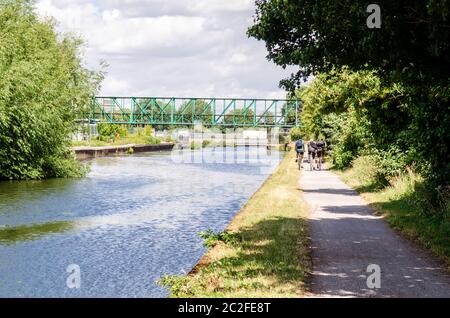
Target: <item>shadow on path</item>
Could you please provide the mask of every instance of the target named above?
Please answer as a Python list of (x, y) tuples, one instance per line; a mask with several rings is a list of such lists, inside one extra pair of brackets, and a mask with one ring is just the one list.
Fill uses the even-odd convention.
[[(347, 186), (335, 175), (328, 171), (304, 172), (301, 183), (305, 198), (312, 208), (310, 219), (313, 267), (311, 290), (314, 296), (353, 297), (450, 297), (450, 279), (448, 274), (439, 263), (429, 255), (395, 233), (381, 217), (375, 215), (372, 210), (356, 192)], [(367, 272), (368, 266), (372, 264), (378, 265), (381, 269), (381, 289), (370, 289), (367, 284), (367, 279), (373, 272)]]

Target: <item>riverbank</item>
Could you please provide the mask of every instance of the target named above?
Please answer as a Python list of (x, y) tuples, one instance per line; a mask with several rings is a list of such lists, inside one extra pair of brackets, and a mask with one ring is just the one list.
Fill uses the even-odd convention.
[(112, 146), (94, 147), (90, 146), (76, 147), (71, 148), (75, 155), (78, 160), (85, 160), (98, 157), (116, 155), (136, 153), (144, 152), (165, 151), (169, 151), (173, 149), (174, 145), (173, 143), (161, 143), (157, 144), (147, 144), (137, 145), (133, 144), (116, 146)]
[(441, 259), (447, 264), (447, 268), (450, 269), (450, 218), (449, 203), (439, 211), (435, 211), (431, 205), (427, 207), (426, 200), (420, 190), (421, 179), (411, 171), (404, 172), (406, 173), (391, 180), (389, 186), (380, 186), (375, 179), (376, 172), (369, 162), (363, 157), (356, 160), (351, 168), (343, 171), (335, 170), (342, 180), (360, 193), (363, 198), (368, 202), (375, 211), (384, 216), (388, 223), (406, 237), (418, 243), (425, 248)]
[(172, 297), (294, 297), (301, 297), (305, 292), (310, 265), (307, 218), (307, 208), (302, 198), (298, 183), (299, 175), (293, 152), (289, 152), (273, 174), (251, 198), (232, 221), (224, 233), (213, 234), (204, 233), (205, 242), (212, 247), (202, 258), (188, 276), (165, 276), (160, 283), (170, 289)]

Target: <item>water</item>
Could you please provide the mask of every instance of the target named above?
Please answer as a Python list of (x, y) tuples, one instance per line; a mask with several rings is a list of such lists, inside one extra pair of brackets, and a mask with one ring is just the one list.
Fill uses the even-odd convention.
[[(208, 229), (222, 231), (247, 200), (258, 188), (279, 162), (280, 153), (274, 151), (261, 154), (261, 148), (228, 148), (227, 153), (238, 158), (264, 156), (264, 162), (228, 163), (185, 163), (168, 153), (146, 154), (123, 157), (98, 158), (91, 162), (91, 172), (86, 178), (77, 180), (53, 180), (26, 182), (0, 182), (0, 297), (166, 297), (168, 292), (154, 282), (165, 274), (183, 274), (189, 272), (205, 251), (198, 233)], [(68, 266), (72, 264), (79, 265), (81, 281), (79, 290), (67, 288)], [(205, 150), (209, 157), (213, 150)]]

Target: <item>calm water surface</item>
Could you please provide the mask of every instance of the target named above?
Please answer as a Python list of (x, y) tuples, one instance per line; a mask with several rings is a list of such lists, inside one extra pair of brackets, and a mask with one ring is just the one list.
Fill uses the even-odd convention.
[[(146, 154), (124, 157), (97, 158), (91, 162), (91, 171), (87, 178), (76, 180), (52, 180), (29, 182), (0, 182), (0, 297), (167, 297), (167, 290), (156, 285), (155, 281), (165, 274), (181, 274), (189, 272), (205, 251), (198, 233), (208, 229), (223, 231), (240, 208), (257, 189), (277, 165), (280, 159), (280, 152), (251, 148), (227, 148), (227, 163), (185, 163), (173, 158), (170, 153)], [(80, 265), (82, 286), (78, 289), (67, 289), (67, 267), (72, 264)], [(230, 163), (232, 156), (239, 158), (238, 162)], [(263, 161), (254, 159), (263, 156)]]

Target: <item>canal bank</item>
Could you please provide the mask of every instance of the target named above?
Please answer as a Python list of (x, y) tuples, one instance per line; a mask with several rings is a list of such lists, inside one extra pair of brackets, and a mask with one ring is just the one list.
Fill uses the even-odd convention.
[(276, 170), (253, 195), (227, 227), (226, 232), (216, 233), (203, 233), (202, 236), (208, 246), (212, 247), (200, 260), (191, 272), (186, 276), (164, 276), (159, 283), (171, 290), (171, 297), (299, 297), (304, 295), (309, 272), (311, 267), (308, 237), (307, 214), (308, 209), (303, 199), (298, 180), (299, 173), (293, 152), (289, 152)]
[(156, 152), (161, 151), (171, 151), (175, 145), (172, 143), (161, 143), (159, 144), (152, 144), (138, 145), (134, 144), (115, 146), (91, 147), (73, 147), (71, 148), (75, 155), (78, 160), (85, 160), (94, 158), (98, 157), (102, 157), (116, 155), (122, 155), (128, 153)]

